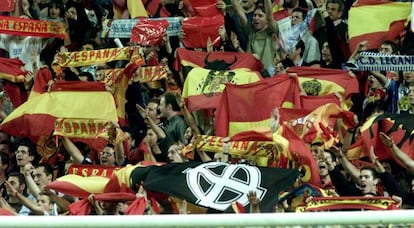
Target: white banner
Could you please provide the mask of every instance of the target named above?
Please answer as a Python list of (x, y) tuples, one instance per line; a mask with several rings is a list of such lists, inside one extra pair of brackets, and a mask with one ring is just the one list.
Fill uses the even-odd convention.
[[(103, 24), (103, 31), (101, 35), (102, 38), (130, 38), (132, 29), (135, 25), (140, 19), (117, 19), (110, 21), (105, 21)], [(178, 36), (181, 30), (181, 25), (182, 17), (164, 17), (162, 18), (151, 18), (148, 20), (166, 20), (170, 23), (166, 30), (169, 36)], [(147, 20), (149, 18), (144, 18)]]
[(350, 70), (371, 71), (410, 71), (414, 70), (414, 56), (402, 55), (387, 55), (378, 53), (366, 52), (361, 52), (359, 58), (351, 62), (346, 62), (346, 68)]

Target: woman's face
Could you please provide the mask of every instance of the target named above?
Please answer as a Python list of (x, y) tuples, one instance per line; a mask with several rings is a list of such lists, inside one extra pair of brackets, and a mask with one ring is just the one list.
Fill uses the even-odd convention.
[(61, 13), (59, 8), (54, 5), (50, 8), (49, 9), (49, 16), (51, 19), (55, 19), (59, 18), (60, 14)]

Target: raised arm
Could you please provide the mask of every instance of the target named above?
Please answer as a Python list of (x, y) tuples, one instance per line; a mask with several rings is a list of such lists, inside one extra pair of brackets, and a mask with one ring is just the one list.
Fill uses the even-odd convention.
[(248, 26), (248, 20), (245, 14), (245, 12), (239, 1), (240, 0), (232, 0), (232, 5), (234, 10), (239, 18), (241, 26), (244, 27)]
[(271, 0), (265, 0), (264, 3), (266, 16), (266, 20), (267, 20), (269, 28), (275, 33), (278, 34), (279, 30), (278, 25), (273, 16), (273, 13)]
[(32, 176), (32, 172), (34, 168), (32, 164), (30, 163), (28, 164), (26, 164), (24, 168), (24, 175), (27, 187), (28, 187), (30, 193), (35, 197), (37, 197), (41, 190), (39, 188), (34, 181), (34, 180)]
[(157, 136), (158, 139), (162, 139), (166, 138), (166, 135), (164, 131), (150, 118), (148, 116), (147, 110), (146, 110), (141, 106), (138, 104), (137, 103), (136, 107), (138, 110), (138, 111), (144, 120), (147, 120), (148, 125), (149, 124), (151, 128)]
[(123, 140), (117, 140), (118, 130), (120, 129), (118, 123), (114, 122), (111, 122), (111, 124), (110, 128), (108, 132), (109, 139), (108, 140), (109, 143), (114, 145), (116, 162), (118, 165), (122, 165), (125, 159), (125, 150), (123, 144)]
[(24, 205), (31, 210), (31, 212), (37, 215), (44, 215), (44, 210), (34, 202), (13, 188), (13, 186), (7, 181), (6, 180), (5, 184), (8, 189), (11, 189), (13, 195), (17, 195), (16, 196), (23, 205)]
[(84, 157), (81, 152), (76, 146), (69, 138), (65, 137), (63, 137), (63, 144), (66, 151), (70, 154), (73, 159), (73, 163), (76, 164), (81, 164), (84, 159)]
[(393, 141), (389, 136), (382, 132), (380, 132), (380, 138), (385, 145), (389, 147), (392, 152), (397, 158), (400, 162), (404, 164), (404, 165), (411, 174), (414, 175), (414, 161), (405, 153), (397, 147)]
[(331, 148), (332, 153), (333, 152), (340, 162), (345, 170), (349, 173), (354, 181), (359, 181), (359, 177), (360, 173), (359, 169), (356, 168), (343, 154), (340, 148), (334, 146), (332, 147)]

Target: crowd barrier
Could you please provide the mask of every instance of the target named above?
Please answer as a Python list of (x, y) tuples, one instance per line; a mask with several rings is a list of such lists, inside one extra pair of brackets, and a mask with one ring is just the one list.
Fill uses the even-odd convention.
[(364, 227), (370, 224), (380, 224), (384, 227), (409, 227), (413, 227), (414, 221), (414, 210), (393, 210), (391, 211), (364, 211), (342, 212), (317, 212), (295, 213), (238, 214), (214, 214), (180, 215), (156, 215), (134, 216), (32, 216), (24, 217), (8, 216), (0, 217), (0, 227), (39, 227), (43, 228), (52, 227), (155, 227), (300, 227), (304, 226), (308, 227), (340, 225), (340, 227), (356, 227), (353, 225), (361, 225)]

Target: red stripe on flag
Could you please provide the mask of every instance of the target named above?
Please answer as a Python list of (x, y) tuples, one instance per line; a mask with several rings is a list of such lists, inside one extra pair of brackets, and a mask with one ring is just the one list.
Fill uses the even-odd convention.
[(48, 184), (47, 183), (47, 188), (50, 189), (52, 189), (58, 192), (68, 195), (76, 197), (88, 197), (91, 193), (83, 189), (76, 185), (76, 183), (72, 183), (67, 181), (54, 181)]

